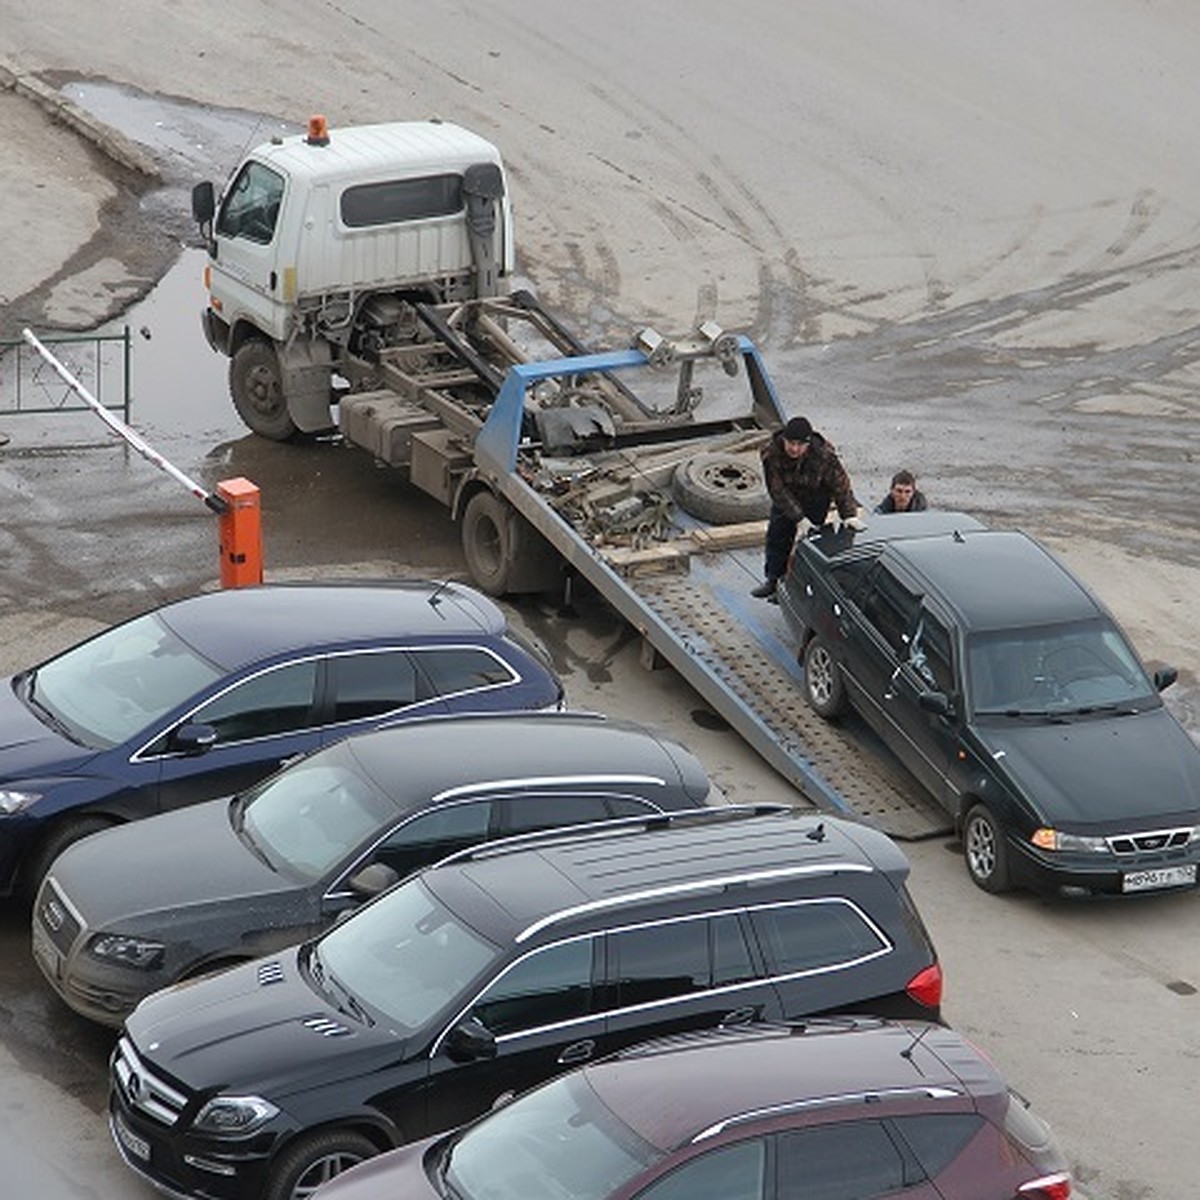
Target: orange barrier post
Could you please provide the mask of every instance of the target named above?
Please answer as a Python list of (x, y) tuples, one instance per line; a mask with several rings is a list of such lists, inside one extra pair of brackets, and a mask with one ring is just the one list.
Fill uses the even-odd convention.
[(217, 496), (225, 503), (219, 515), (220, 537), (220, 580), (222, 588), (233, 588), (261, 584), (263, 580), (260, 489), (249, 480), (239, 477), (217, 483)]

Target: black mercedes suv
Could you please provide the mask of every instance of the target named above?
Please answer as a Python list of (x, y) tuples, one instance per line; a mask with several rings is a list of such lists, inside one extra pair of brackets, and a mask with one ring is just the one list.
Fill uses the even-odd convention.
[(906, 890), (907, 860), (884, 834), (843, 820), (790, 812), (727, 808), (618, 821), (580, 831), (536, 834), (463, 852), (402, 882), (318, 938), (219, 975), (152, 994), (129, 1017), (112, 1059), (111, 1129), (124, 1161), (163, 1190), (179, 1195), (237, 1200), (296, 1200), (358, 1160), (474, 1118), (506, 1097), (582, 1063), (646, 1037), (721, 1025), (839, 1011), (939, 1019), (942, 979), (934, 948)]

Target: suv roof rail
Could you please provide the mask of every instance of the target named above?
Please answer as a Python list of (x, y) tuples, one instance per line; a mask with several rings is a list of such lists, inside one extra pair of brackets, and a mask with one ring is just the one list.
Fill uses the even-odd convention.
[(840, 1106), (875, 1104), (901, 1100), (945, 1100), (958, 1099), (964, 1094), (962, 1089), (942, 1084), (916, 1084), (875, 1089), (863, 1089), (809, 1098), (773, 1106), (768, 1109), (750, 1110), (732, 1115), (715, 1123), (690, 1138), (693, 1145), (723, 1132), (728, 1128), (794, 1112)]
[(430, 870), (453, 864), (510, 854), (533, 847), (567, 844), (616, 834), (646, 832), (684, 824), (700, 824), (803, 811), (783, 802), (761, 802), (755, 804), (669, 811), (583, 823), (517, 834), (464, 848), (438, 860), (426, 869)]

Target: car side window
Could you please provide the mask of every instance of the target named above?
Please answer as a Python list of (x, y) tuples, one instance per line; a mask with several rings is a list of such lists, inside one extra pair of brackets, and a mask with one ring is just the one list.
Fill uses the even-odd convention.
[(699, 919), (618, 931), (610, 935), (610, 953), (615, 952), (618, 1006), (623, 1007), (660, 1000), (706, 989), (710, 986), (711, 974), (708, 921)]
[(630, 797), (610, 797), (608, 801), (609, 815), (614, 818), (639, 817), (650, 815), (662, 811), (658, 806), (646, 801)]
[(402, 876), (457, 851), (482, 843), (487, 840), (492, 806), (488, 800), (439, 807), (419, 815), (399, 827), (377, 847), (372, 859), (390, 867)]
[(608, 819), (609, 813), (603, 796), (527, 795), (507, 798), (500, 802), (500, 832), (505, 836)]
[(763, 1139), (757, 1138), (725, 1146), (696, 1157), (656, 1181), (638, 1194), (637, 1200), (760, 1200), (764, 1196), (766, 1176), (766, 1146)]
[(923, 610), (909, 644), (906, 658), (908, 663), (928, 688), (949, 694), (955, 692), (950, 633), (946, 628), (929, 610)]
[(829, 573), (847, 598), (858, 603), (865, 583), (875, 562), (875, 558), (859, 558), (853, 560), (835, 563), (830, 566)]
[(517, 962), (491, 984), (472, 1006), (471, 1014), (497, 1036), (523, 1031), (585, 1016), (591, 1013), (594, 946), (592, 938), (580, 938), (534, 951)]
[(436, 694), (445, 697), (512, 682), (517, 678), (514, 672), (496, 655), (481, 647), (436, 647), (415, 652), (420, 668), (428, 677)]
[(741, 924), (734, 914), (726, 914), (618, 931), (610, 935), (610, 952), (615, 963), (614, 975), (617, 983), (617, 1004), (622, 1007), (656, 1001), (755, 978), (757, 974)]
[(307, 660), (267, 670), (237, 685), (198, 709), (190, 718), (191, 722), (208, 724), (216, 730), (218, 744), (279, 735), (310, 728), (314, 725), (314, 698), (318, 665), (316, 660)]
[(809, 1127), (780, 1134), (778, 1142), (778, 1200), (870, 1200), (900, 1193), (905, 1186), (919, 1181), (911, 1168), (906, 1179), (904, 1159), (881, 1122), (876, 1120), (862, 1120)]
[[(934, 1113), (897, 1117), (891, 1123), (929, 1176), (937, 1176), (958, 1156), (985, 1125), (983, 1118), (974, 1113)], [(997, 1148), (1003, 1151), (1001, 1139), (997, 1137)]]
[(880, 567), (872, 577), (871, 585), (861, 603), (863, 615), (902, 660), (907, 656), (908, 638), (920, 607), (920, 597), (913, 594), (887, 569)]
[(400, 649), (379, 652), (339, 655), (332, 658), (333, 722), (337, 723), (367, 719), (400, 709), (429, 697), (430, 691), (420, 678), (409, 653)]
[(854, 905), (840, 898), (751, 910), (751, 919), (771, 972), (778, 975), (795, 974), (842, 966), (881, 953), (888, 948), (881, 936)]

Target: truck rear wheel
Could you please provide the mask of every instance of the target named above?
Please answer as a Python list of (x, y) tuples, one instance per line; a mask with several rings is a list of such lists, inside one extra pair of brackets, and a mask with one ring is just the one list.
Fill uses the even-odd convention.
[(462, 540), (465, 560), (473, 580), (480, 589), (493, 596), (544, 591), (553, 588), (561, 579), (559, 558), (552, 548), (522, 516), (505, 501), (489, 491), (478, 491), (468, 502), (462, 518)]
[(281, 371), (275, 350), (268, 342), (255, 338), (242, 343), (231, 360), (229, 375), (230, 392), (236, 410), (246, 426), (254, 433), (274, 441), (286, 441), (296, 437), (298, 430), (289, 413), (282, 385)]

